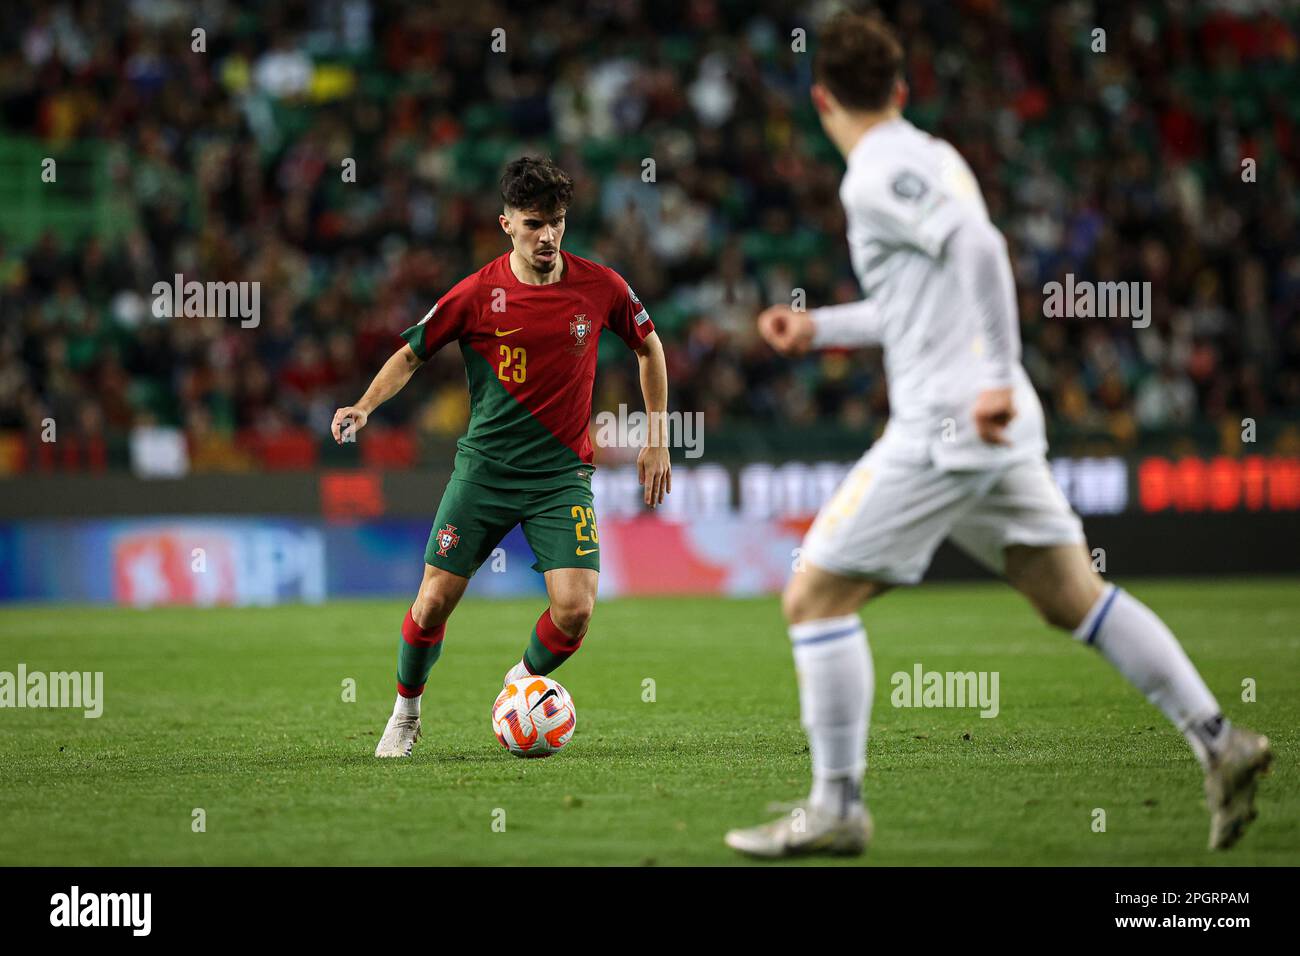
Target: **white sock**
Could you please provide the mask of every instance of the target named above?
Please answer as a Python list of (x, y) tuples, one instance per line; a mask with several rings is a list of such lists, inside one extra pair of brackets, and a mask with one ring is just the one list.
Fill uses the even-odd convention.
[(1224, 743), (1229, 725), (1214, 697), (1170, 630), (1149, 608), (1115, 585), (1108, 585), (1073, 634), (1076, 638), (1094, 646), (1183, 733), (1204, 768)]
[(861, 802), (861, 783), (866, 764), (866, 743), (870, 709), (874, 688), (872, 667), (865, 630), (857, 614), (793, 624), (789, 629), (800, 688), (801, 719), (809, 738), (814, 778), (811, 803), (817, 809), (842, 815), (855, 811)]
[(420, 714), (422, 695), (413, 697), (405, 697), (399, 694), (397, 697), (393, 712), (395, 715), (414, 716), (418, 717)]

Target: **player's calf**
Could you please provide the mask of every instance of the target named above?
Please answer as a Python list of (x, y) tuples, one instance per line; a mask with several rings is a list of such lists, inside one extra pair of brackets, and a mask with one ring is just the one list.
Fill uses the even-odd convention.
[(440, 656), (445, 635), (445, 622), (464, 591), (463, 580), (426, 564), (424, 579), (416, 598), (402, 622), (398, 647), (397, 674), (397, 696), (391, 716), (375, 752), (376, 757), (405, 757), (410, 755), (414, 744), (420, 737), (420, 714), (422, 698), (430, 671)]
[(1077, 628), (1102, 595), (1106, 583), (1092, 568), (1086, 547), (1081, 544), (1043, 547), (1016, 545), (1006, 548), (1005, 562), (1007, 581), (1026, 598), (1046, 623), (1061, 630), (1072, 631)]
[(1072, 634), (1076, 639), (1098, 651), (1183, 733), (1203, 769), (1208, 769), (1229, 743), (1231, 726), (1224, 718), (1220, 706), (1172, 632), (1150, 608), (1116, 585), (1107, 585)]
[(540, 616), (533, 629), (522, 659), (506, 674), (505, 683), (531, 674), (546, 675), (558, 668), (578, 650), (586, 634), (595, 606), (598, 575), (595, 570), (583, 568), (560, 568), (545, 572), (550, 605)]
[(594, 602), (580, 602), (566, 606), (552, 606), (543, 611), (533, 629), (522, 660), (507, 672), (503, 683), (529, 675), (546, 675), (557, 669), (578, 650), (585, 635)]
[(446, 621), (463, 595), (468, 579), (426, 564), (423, 579), (415, 600), (403, 619), (398, 647), (397, 696), (392, 715), (376, 750), (376, 756), (385, 757), (409, 756), (414, 742), (420, 737), (419, 720), (422, 697), (430, 671), (440, 657)]
[(398, 707), (402, 706), (404, 701), (412, 701), (413, 713), (419, 714), (419, 699), (423, 694), (429, 673), (440, 656), (446, 628), (445, 623), (432, 627), (422, 627), (417, 623), (412, 611), (408, 611), (402, 625), (398, 656)]
[(392, 714), (376, 749), (376, 757), (398, 757), (409, 756), (414, 744), (420, 735), (420, 714), (421, 702), (429, 672), (440, 656), (445, 630), (445, 623), (433, 627), (422, 627), (417, 623), (412, 609), (408, 611), (403, 621), (399, 644), (397, 678), (397, 697)]
[(1266, 771), (1272, 756), (1267, 739), (1231, 725), (1222, 715), (1219, 705), (1172, 632), (1150, 608), (1115, 585), (1106, 585), (1088, 564), (1084, 548), (1064, 547), (1039, 549), (1013, 548), (1007, 551), (1008, 580), (1030, 599), (1047, 621), (1070, 631), (1081, 642), (1096, 649), (1182, 732), (1205, 773), (1207, 803), (1211, 813), (1210, 848), (1219, 850), (1233, 845), (1256, 815), (1254, 799), (1258, 776)]

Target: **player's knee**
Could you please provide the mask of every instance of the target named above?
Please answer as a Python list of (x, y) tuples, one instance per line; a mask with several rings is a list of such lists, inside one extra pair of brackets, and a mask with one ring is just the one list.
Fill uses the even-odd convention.
[(787, 624), (795, 624), (814, 619), (818, 616), (816, 609), (817, 605), (813, 595), (801, 584), (801, 580), (796, 577), (788, 583), (782, 594), (782, 612)]
[(853, 580), (826, 573), (793, 574), (782, 595), (782, 609), (786, 622), (791, 625), (857, 613), (861, 606), (888, 589), (890, 585), (869, 580)]
[(446, 622), (455, 606), (455, 601), (449, 596), (433, 587), (422, 587), (411, 607), (411, 615), (416, 624), (423, 628), (436, 627)]
[(787, 585), (782, 595), (782, 611), (787, 624), (793, 625), (854, 612), (857, 607), (847, 606), (834, 595), (821, 588), (812, 585), (805, 576), (795, 575)]
[(551, 617), (556, 626), (568, 636), (574, 639), (579, 639), (585, 634), (594, 610), (595, 596), (582, 592), (571, 592), (558, 597), (551, 605)]

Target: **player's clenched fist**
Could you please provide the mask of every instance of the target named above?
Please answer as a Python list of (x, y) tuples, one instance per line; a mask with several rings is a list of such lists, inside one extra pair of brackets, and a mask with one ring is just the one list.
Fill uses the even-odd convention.
[(354, 440), (356, 432), (365, 426), (368, 420), (368, 413), (356, 405), (336, 409), (332, 423), (332, 433), (336, 443), (342, 444), (346, 441)]
[(800, 355), (807, 351), (812, 345), (814, 334), (814, 324), (807, 312), (794, 310), (789, 305), (774, 305), (763, 311), (758, 318), (758, 328), (761, 336), (774, 350), (784, 355)]
[(973, 415), (978, 435), (985, 443), (999, 445), (1010, 445), (1003, 433), (1016, 414), (1011, 388), (995, 388), (982, 391), (977, 397), (973, 410)]

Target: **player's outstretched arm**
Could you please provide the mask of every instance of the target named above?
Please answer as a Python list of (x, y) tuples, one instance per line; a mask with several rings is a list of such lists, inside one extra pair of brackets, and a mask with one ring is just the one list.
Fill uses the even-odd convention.
[(811, 349), (833, 347), (857, 347), (879, 344), (882, 320), (874, 304), (864, 300), (845, 304), (820, 308), (808, 312), (796, 310), (786, 305), (776, 305), (765, 310), (757, 319), (760, 335), (779, 353), (789, 356), (801, 355)]
[(356, 432), (366, 425), (370, 413), (381, 404), (397, 394), (406, 384), (422, 363), (409, 344), (395, 352), (377, 374), (363, 396), (355, 405), (343, 407), (336, 410), (331, 428), (334, 439), (341, 444), (353, 438)]
[(948, 251), (968, 302), (974, 310), (982, 341), (986, 372), (972, 411), (977, 433), (985, 443), (998, 445), (1009, 444), (1004, 433), (1017, 413), (1013, 398), (1013, 370), (1020, 353), (1017, 303), (1013, 275), (1005, 241), (999, 231), (990, 223), (971, 220), (962, 224), (950, 238)]
[(657, 507), (671, 489), (671, 468), (668, 445), (669, 441), (667, 417), (667, 376), (665, 354), (657, 333), (651, 332), (636, 350), (640, 368), (640, 378), (645, 406), (651, 425), (647, 444), (638, 454), (638, 478), (644, 489), (644, 502), (651, 507)]

